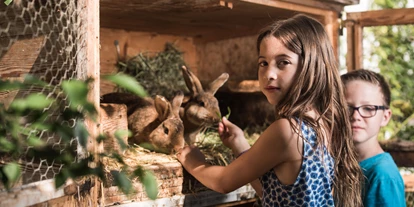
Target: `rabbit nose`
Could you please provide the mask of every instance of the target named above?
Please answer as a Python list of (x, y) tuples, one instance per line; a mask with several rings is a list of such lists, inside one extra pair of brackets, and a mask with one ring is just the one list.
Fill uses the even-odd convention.
[(219, 122), (214, 122), (212, 126), (214, 127), (218, 127), (219, 126)]

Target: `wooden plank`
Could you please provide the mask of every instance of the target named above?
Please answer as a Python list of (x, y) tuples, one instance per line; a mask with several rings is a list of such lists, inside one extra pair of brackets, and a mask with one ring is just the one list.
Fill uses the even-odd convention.
[(50, 179), (51, 180), (46, 180), (37, 182), (22, 186), (17, 189), (13, 189), (9, 192), (4, 191), (0, 192), (0, 206), (28, 206), (43, 202), (45, 201), (64, 196), (64, 188), (55, 189), (54, 184), (54, 180)]
[(198, 65), (199, 69), (197, 74), (201, 82), (207, 82), (215, 79), (224, 72), (230, 73), (229, 80), (235, 81), (246, 80), (253, 80), (257, 79), (257, 54), (256, 43), (257, 35), (254, 35), (223, 40), (211, 42), (196, 44), (197, 50), (197, 57), (199, 57)]
[[(99, 123), (103, 126), (101, 127), (103, 134), (107, 136), (103, 143), (103, 150), (106, 152), (110, 152), (113, 150), (120, 154), (123, 152), (115, 136), (115, 132), (118, 130), (122, 130), (126, 131), (128, 130), (127, 115), (127, 108), (125, 104), (111, 104), (101, 103), (99, 110)], [(128, 136), (125, 135), (121, 138), (127, 145), (128, 141)]]
[[(8, 40), (13, 42), (12, 43), (8, 50), (4, 53), (0, 59), (0, 78), (5, 79), (3, 78), (16, 77), (22, 77), (30, 72), (36, 61), (39, 57), (42, 48), (45, 42), (45, 36), (39, 36), (41, 37), (29, 38), (23, 38), (15, 40), (17, 41)], [(1, 42), (6, 40), (0, 40)]]
[(397, 25), (414, 24), (414, 8), (403, 8), (401, 9), (388, 9), (371, 11), (363, 12), (351, 12), (347, 13), (347, 21), (352, 21), (356, 22), (359, 26), (363, 27), (370, 26), (378, 26), (393, 25)]
[(223, 194), (208, 190), (202, 192), (191, 194), (181, 194), (173, 196), (166, 198), (160, 198), (155, 200), (139, 201), (135, 201), (127, 200), (122, 203), (118, 203), (120, 207), (142, 207), (165, 206), (176, 206), (197, 207), (214, 206), (227, 203), (231, 203), (239, 201), (244, 201), (246, 200), (251, 201), (251, 199), (255, 198), (255, 191), (250, 185), (246, 185), (238, 189), (227, 194)]

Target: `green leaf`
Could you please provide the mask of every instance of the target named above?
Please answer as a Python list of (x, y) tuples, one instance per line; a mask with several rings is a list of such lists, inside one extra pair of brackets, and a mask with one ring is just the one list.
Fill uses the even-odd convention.
[(117, 186), (124, 192), (122, 193), (128, 194), (130, 193), (132, 189), (132, 185), (130, 180), (128, 178), (124, 172), (121, 172), (113, 170), (112, 169), (111, 173), (114, 178), (114, 181)]
[(128, 137), (132, 135), (131, 131), (127, 130), (116, 130), (114, 134), (120, 147), (121, 147), (122, 151), (127, 149), (127, 144), (124, 142), (123, 137)]
[(62, 87), (69, 100), (72, 102), (71, 107), (76, 109), (79, 105), (83, 105), (85, 103), (87, 103), (88, 85), (86, 82), (78, 80), (72, 80), (68, 81), (65, 81), (62, 83)]
[(78, 120), (75, 127), (75, 136), (77, 137), (80, 144), (80, 145), (86, 149), (88, 141), (88, 138), (89, 134), (83, 122), (83, 121)]
[(27, 109), (36, 110), (41, 110), (45, 108), (50, 106), (52, 104), (52, 100), (48, 99), (45, 95), (41, 94), (30, 94), (29, 96), (23, 99), (17, 99), (12, 102), (10, 106), (11, 108), (16, 110), (18, 111), (22, 111)]
[(154, 200), (157, 198), (158, 192), (158, 185), (154, 175), (151, 172), (144, 169), (140, 166), (134, 170), (133, 175), (139, 178), (140, 182), (142, 183), (145, 188), (147, 194), (150, 199)]
[(62, 169), (55, 177), (55, 188), (57, 189), (65, 184), (66, 181), (69, 176), (68, 175), (66, 171), (66, 169)]
[(119, 74), (112, 75), (108, 75), (102, 76), (102, 79), (108, 80), (123, 88), (141, 97), (143, 97), (148, 96), (147, 92), (144, 89), (136, 80), (136, 79), (130, 76), (126, 75), (122, 73), (117, 73)]
[(45, 146), (45, 142), (38, 137), (34, 136), (30, 136), (29, 138), (28, 136), (27, 143), (30, 146), (37, 147), (41, 147)]
[(228, 114), (224, 116), (228, 119), (231, 113), (231, 111), (230, 107), (227, 107), (228, 113)]
[(19, 164), (18, 164), (14, 162), (11, 162), (7, 164), (2, 168), (3, 174), (7, 177), (8, 181), (8, 185), (10, 188), (11, 184), (12, 184), (17, 181), (20, 176), (21, 171), (20, 168)]
[(152, 172), (148, 171), (145, 171), (143, 175), (139, 177), (144, 187), (147, 194), (150, 199), (155, 200), (157, 197), (158, 193), (157, 182), (155, 177)]
[(106, 140), (107, 139), (108, 139), (105, 135), (101, 134), (99, 134), (96, 140), (97, 140), (97, 143), (100, 143)]
[(15, 90), (26, 88), (26, 86), (20, 82), (14, 81), (5, 80), (4, 82), (4, 80), (0, 80), (0, 91), (4, 91)]
[(116, 159), (116, 161), (120, 163), (125, 165), (125, 163), (122, 156), (117, 153), (113, 153), (112, 156), (112, 158)]
[(5, 0), (4, 2), (7, 7), (12, 1), (13, 0)]
[(0, 151), (4, 152), (8, 152), (12, 151), (16, 149), (16, 145), (8, 140), (4, 137), (0, 137)]

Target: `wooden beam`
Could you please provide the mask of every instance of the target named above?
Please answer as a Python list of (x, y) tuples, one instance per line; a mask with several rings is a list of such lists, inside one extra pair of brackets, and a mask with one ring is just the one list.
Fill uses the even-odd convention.
[(279, 1), (289, 2), (291, 3), (303, 5), (311, 7), (327, 9), (328, 10), (332, 10), (340, 13), (341, 12), (342, 12), (345, 5), (332, 2), (327, 2), (326, 0), (320, 1), (322, 0), (305, 0), (307, 1), (301, 0), (281, 0)]
[(347, 21), (353, 21), (357, 23), (360, 27), (375, 26), (399, 25), (414, 24), (414, 8), (404, 8), (400, 9), (391, 9), (379, 10), (363, 12), (351, 12), (347, 13)]
[(240, 0), (240, 2), (248, 2), (254, 4), (264, 5), (266, 6), (290, 10), (296, 13), (303, 13), (310, 14), (318, 16), (324, 16), (332, 11), (324, 9), (315, 8), (303, 5), (300, 5), (293, 3), (281, 1), (260, 0)]

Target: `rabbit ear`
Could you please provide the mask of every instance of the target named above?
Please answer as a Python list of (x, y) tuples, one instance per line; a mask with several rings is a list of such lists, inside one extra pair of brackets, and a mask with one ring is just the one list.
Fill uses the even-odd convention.
[(184, 95), (182, 91), (178, 91), (172, 101), (172, 110), (174, 114), (178, 117), (179, 117), (179, 111), (181, 107), (182, 102), (184, 97)]
[(197, 93), (202, 93), (204, 92), (201, 84), (199, 80), (186, 66), (182, 66), (182, 71), (185, 82), (188, 88), (193, 95), (193, 96), (199, 94)]
[(163, 96), (157, 95), (155, 96), (154, 102), (155, 108), (158, 114), (158, 119), (161, 121), (163, 121), (167, 119), (172, 113), (172, 107), (169, 101), (164, 98)]
[(214, 95), (219, 88), (228, 80), (229, 76), (229, 74), (227, 73), (222, 73), (219, 77), (209, 84), (209, 88), (207, 92), (209, 92), (213, 94)]

